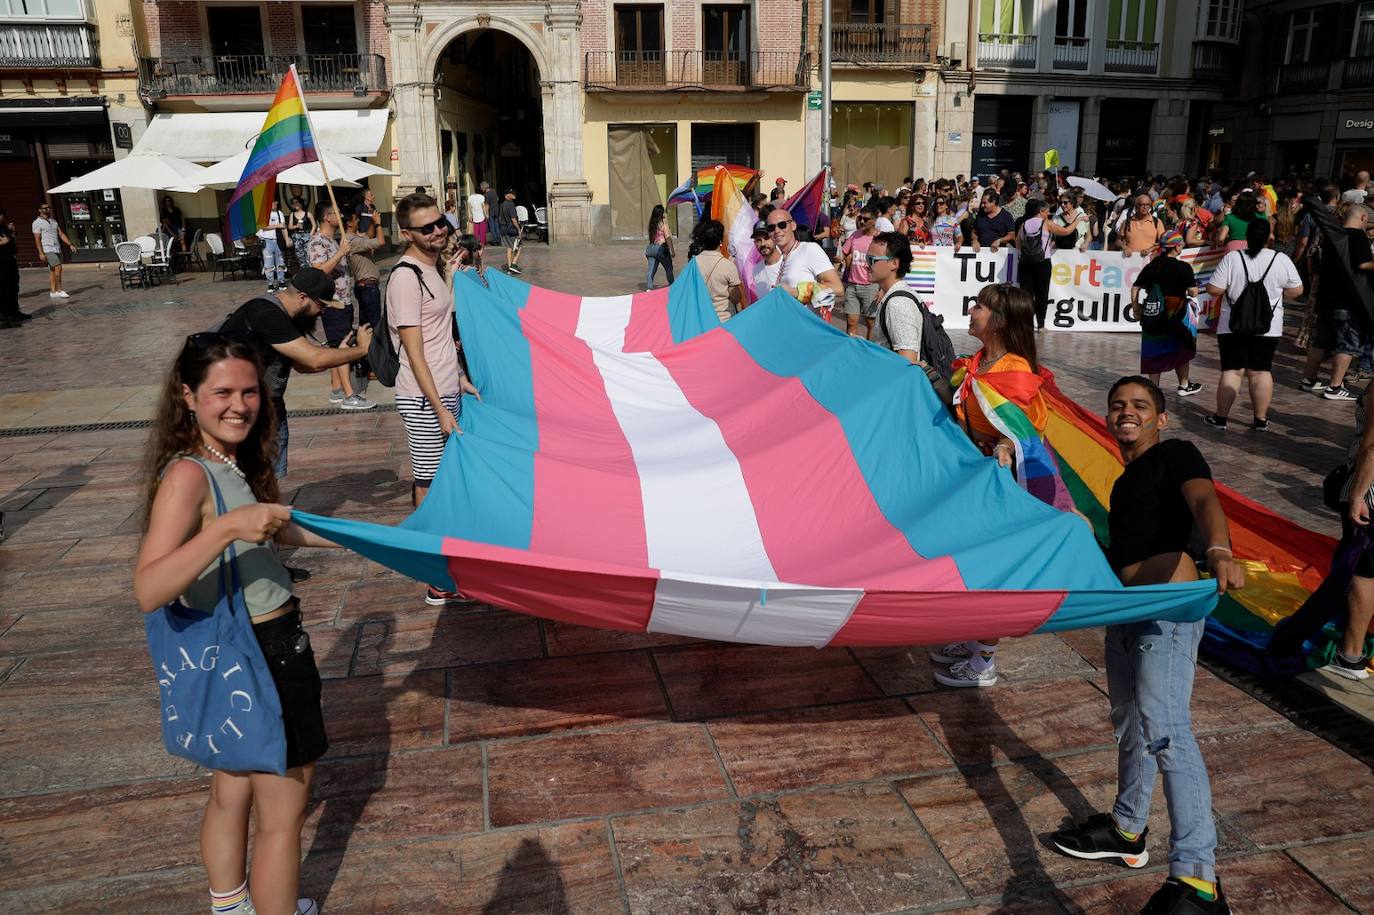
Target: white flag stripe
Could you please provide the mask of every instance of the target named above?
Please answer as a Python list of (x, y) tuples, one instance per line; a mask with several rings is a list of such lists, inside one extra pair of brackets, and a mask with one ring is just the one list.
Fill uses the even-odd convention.
[(621, 353), (632, 300), (629, 296), (582, 302), (575, 335), (590, 345), (615, 415), (630, 446), (638, 472), (644, 509), (649, 566), (662, 570), (711, 568), (724, 576), (771, 581), (775, 579), (741, 469), (715, 422), (694, 409), (667, 371), (650, 353)]
[(708, 639), (766, 645), (824, 647), (846, 623), (864, 592), (860, 590), (823, 589), (781, 584), (759, 587), (713, 581), (700, 577), (674, 573), (661, 578), (656, 587), (653, 610), (647, 627), (648, 631)]

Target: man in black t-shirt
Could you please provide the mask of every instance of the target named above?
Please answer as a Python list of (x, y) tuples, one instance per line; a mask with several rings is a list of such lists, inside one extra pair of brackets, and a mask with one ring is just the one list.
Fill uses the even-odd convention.
[[(1205, 623), (1156, 621), (1106, 627), (1106, 664), (1111, 718), (1118, 745), (1118, 792), (1112, 812), (1096, 814), (1082, 824), (1055, 833), (1050, 840), (1059, 851), (1077, 858), (1118, 860), (1134, 868), (1147, 864), (1146, 829), (1156, 774), (1161, 772), (1170, 817), (1169, 876), (1144, 909), (1160, 915), (1222, 915), (1230, 911), (1215, 874), (1216, 835), (1206, 766), (1192, 731), (1190, 705), (1196, 658)], [(1193, 444), (1180, 440), (1160, 441), (1160, 431), (1169, 424), (1164, 396), (1159, 387), (1140, 375), (1120, 379), (1109, 392), (1107, 426), (1119, 445), (1126, 467), (1112, 488), (1108, 524), (1111, 540), (1107, 555), (1120, 580), (1128, 586), (1197, 580), (1197, 568), (1186, 548), (1195, 525), (1207, 539), (1206, 560), (1221, 593), (1244, 585), (1244, 577), (1231, 552), (1228, 526), (1205, 460)]]
[(1001, 207), (999, 198), (995, 190), (989, 189), (983, 193), (980, 203), (980, 212), (974, 220), (972, 244), (975, 252), (988, 245), (995, 253), (1001, 245), (1010, 245), (1015, 235), (1016, 221), (1012, 214)]
[(255, 297), (227, 316), (218, 329), (221, 333), (246, 339), (255, 345), (264, 364), (264, 377), (277, 417), (278, 458), (274, 470), (279, 478), (287, 474), (288, 423), (284, 395), (291, 369), (306, 373), (315, 373), (354, 362), (365, 357), (372, 338), (372, 327), (364, 325), (335, 348), (320, 346), (306, 339), (325, 307), (343, 308), (334, 298), (334, 280), (318, 269), (305, 267), (294, 275), (286, 288), (273, 295)]
[(522, 231), (516, 202), (516, 193), (514, 189), (508, 189), (499, 207), (498, 222), (502, 243), (505, 248), (508, 273), (518, 275), (522, 272), (518, 265), (521, 249)]
[(0, 328), (8, 329), (20, 326), (23, 321), (29, 320), (31, 316), (21, 312), (18, 306), (20, 275), (17, 262), (17, 245), (15, 227), (8, 219), (4, 210), (0, 208)]

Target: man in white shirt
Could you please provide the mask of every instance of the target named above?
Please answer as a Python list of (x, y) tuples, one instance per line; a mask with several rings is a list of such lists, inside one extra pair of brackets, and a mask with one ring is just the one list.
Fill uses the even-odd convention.
[(1370, 188), (1371, 178), (1369, 171), (1361, 171), (1356, 175), (1355, 186), (1341, 194), (1341, 202), (1353, 204), (1364, 204)]
[(487, 242), (488, 220), (486, 196), (479, 190), (471, 194), (467, 199), (471, 232), (477, 239), (479, 245), (485, 246)]
[(256, 234), (261, 244), (263, 270), (268, 293), (286, 289), (286, 272), (285, 253), (280, 246), (278, 232), (285, 229), (287, 222), (285, 216), (279, 208), (274, 205), (270, 212), (267, 225), (258, 230)]
[(843, 285), (833, 264), (821, 247), (813, 242), (798, 242), (795, 233), (795, 221), (789, 211), (779, 208), (769, 212), (764, 225), (773, 246), (781, 255), (775, 263), (765, 261), (755, 266), (753, 279), (755, 291), (760, 297), (778, 286), (802, 303), (822, 314), (827, 319), (836, 299), (843, 295)]
[(35, 246), (45, 257), (50, 273), (50, 298), (66, 298), (70, 295), (62, 289), (62, 243), (69, 247), (75, 247), (52, 216), (50, 205), (43, 201), (38, 207), (38, 216), (32, 224)]

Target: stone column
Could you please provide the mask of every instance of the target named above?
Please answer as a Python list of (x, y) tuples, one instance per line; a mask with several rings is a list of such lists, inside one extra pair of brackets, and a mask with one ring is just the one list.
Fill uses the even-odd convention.
[(398, 177), (393, 190), (397, 200), (418, 186), (438, 189), (442, 194), (433, 74), (421, 72), (423, 64), (421, 27), (423, 20), (417, 4), (390, 4), (386, 19), (390, 41), (393, 93), (395, 112), (394, 141), (399, 152)]
[(582, 138), (583, 112), (579, 31), (581, 20), (579, 4), (565, 0), (550, 0), (545, 22), (548, 37), (547, 46), (551, 72), (543, 74), (542, 101), (544, 122), (545, 170), (548, 181), (550, 242), (586, 243), (591, 241), (591, 190), (584, 177)]

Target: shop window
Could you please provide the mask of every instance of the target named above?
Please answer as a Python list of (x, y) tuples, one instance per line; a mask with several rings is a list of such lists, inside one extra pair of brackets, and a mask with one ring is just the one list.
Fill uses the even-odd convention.
[(1358, 5), (1351, 53), (1351, 57), (1367, 57), (1374, 56), (1374, 2), (1362, 2)]
[(1318, 30), (1318, 11), (1313, 9), (1295, 11), (1291, 14), (1288, 38), (1284, 63), (1289, 64), (1307, 63), (1312, 60), (1315, 41)]

